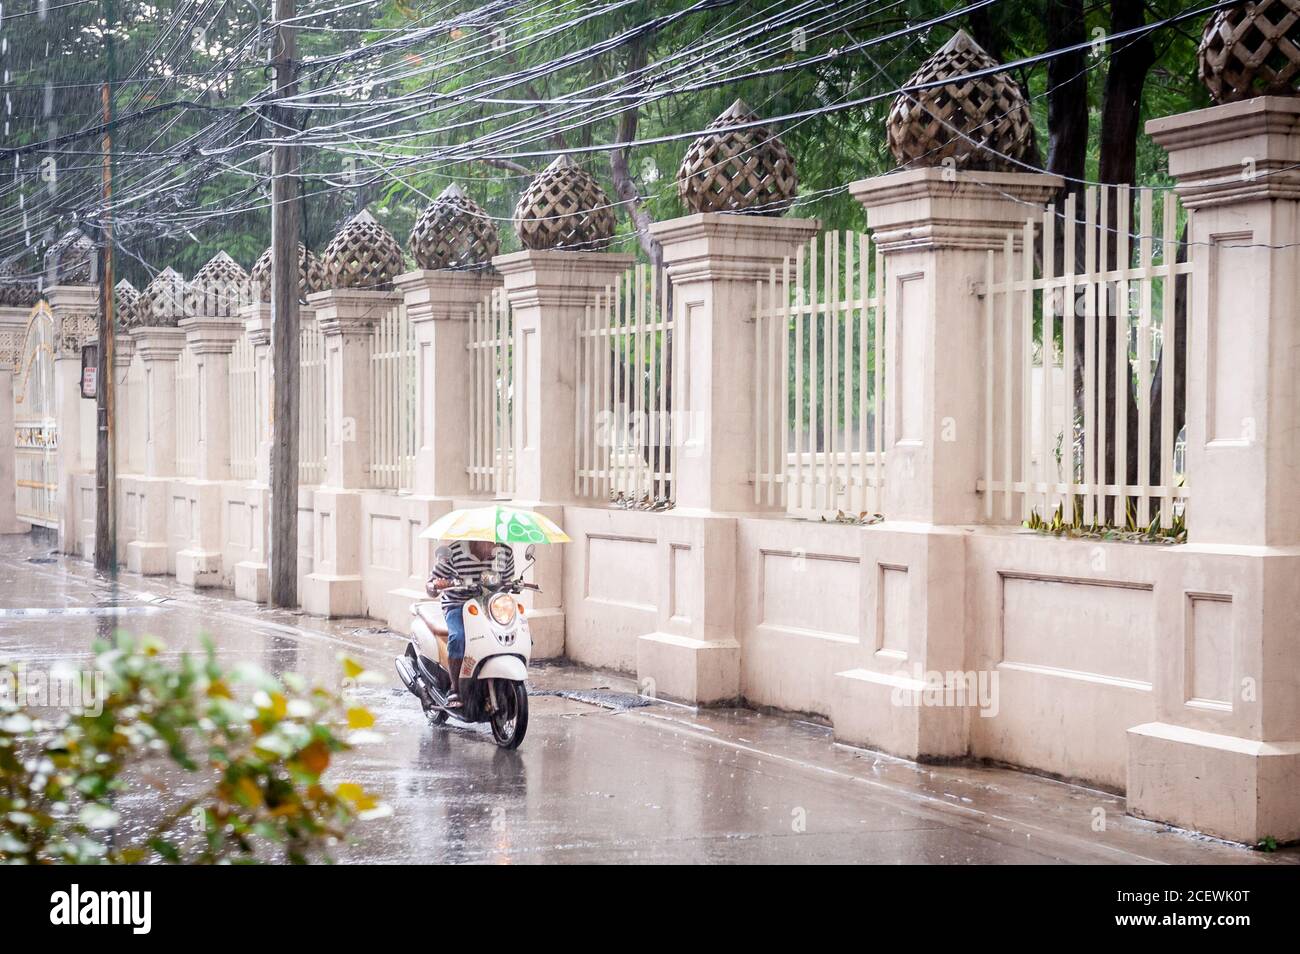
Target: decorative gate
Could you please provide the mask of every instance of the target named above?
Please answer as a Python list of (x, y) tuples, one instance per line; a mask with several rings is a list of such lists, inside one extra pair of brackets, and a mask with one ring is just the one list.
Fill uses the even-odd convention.
[(55, 410), (54, 358), (55, 354), (55, 322), (48, 305), (42, 301), (34, 307), (29, 317), (19, 358), (14, 371), (14, 425), (16, 492), (16, 514), (19, 519), (35, 525), (58, 528), (58, 437)]

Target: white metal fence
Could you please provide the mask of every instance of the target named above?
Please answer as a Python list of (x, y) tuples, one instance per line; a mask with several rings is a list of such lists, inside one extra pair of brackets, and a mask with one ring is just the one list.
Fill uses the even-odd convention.
[(640, 264), (625, 272), (588, 307), (577, 333), (575, 496), (605, 499), (620, 495), (637, 500), (671, 500), (673, 496), (673, 322), (668, 281), (663, 270)]
[(229, 367), (230, 427), (230, 467), (232, 479), (251, 480), (256, 478), (256, 462), (259, 440), (259, 423), (262, 418), (258, 410), (259, 392), (254, 347), (245, 333), (236, 342), (231, 353)]
[(514, 399), (513, 390), (513, 328), (509, 304), (503, 289), (494, 289), (476, 308), (471, 320), (469, 339), (467, 346), (471, 363), (469, 476), (471, 487), (475, 492), (510, 496), (514, 487), (513, 426)]
[(821, 513), (837, 510), (874, 513), (880, 510), (884, 478), (883, 430), (884, 352), (883, 259), (865, 233), (843, 232), (816, 237), (757, 285), (757, 310), (754, 323), (756, 432), (754, 470), (755, 503), (785, 504), (794, 513)]
[[(989, 252), (984, 305), (986, 386), (983, 445), (985, 513), (1025, 518), (1036, 508), (1045, 518), (1061, 506), (1068, 521), (1080, 515), (1085, 523), (1149, 526), (1157, 515), (1161, 526), (1169, 528), (1189, 493), (1181, 471), (1175, 403), (1182, 407), (1186, 384), (1177, 380), (1175, 361), (1160, 358), (1178, 353), (1178, 310), (1185, 307), (1191, 264), (1177, 259), (1179, 208), (1171, 191), (1157, 204), (1151, 188), (1138, 191), (1136, 235), (1133, 226), (1130, 188), (1087, 189), (1080, 217), (1074, 196), (1069, 197), (1060, 217), (1052, 210), (1007, 235), (1000, 266)], [(1018, 257), (1014, 254), (1018, 245), (1032, 252)]]
[(384, 315), (374, 328), (371, 353), (371, 390), (370, 399), (371, 421), (370, 475), (372, 485), (379, 488), (408, 489), (412, 486), (416, 441), (416, 356), (414, 335), (403, 304), (399, 304)]
[(309, 485), (319, 484), (324, 480), (327, 445), (327, 419), (326, 359), (323, 335), (314, 316), (304, 313), (300, 327), (299, 384), (300, 399), (299, 410), (299, 483)]
[(200, 422), (198, 361), (188, 346), (180, 352), (175, 372), (175, 399), (173, 411), (175, 423), (176, 457), (176, 474), (182, 477), (196, 476), (200, 431)]

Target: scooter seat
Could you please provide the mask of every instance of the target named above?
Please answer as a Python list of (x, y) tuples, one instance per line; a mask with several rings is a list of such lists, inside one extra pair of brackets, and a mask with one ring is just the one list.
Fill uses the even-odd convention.
[(443, 613), (439, 604), (435, 602), (415, 604), (414, 609), (417, 616), (424, 621), (434, 636), (445, 639), (449, 636), (449, 630)]

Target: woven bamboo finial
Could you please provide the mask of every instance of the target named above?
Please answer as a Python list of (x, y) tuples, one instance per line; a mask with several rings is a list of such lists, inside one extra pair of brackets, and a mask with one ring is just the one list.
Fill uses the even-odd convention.
[[(325, 270), (320, 258), (304, 245), (299, 242), (298, 249), (298, 283), (300, 300), (306, 300), (307, 295), (323, 290), (326, 286)], [(258, 258), (250, 273), (253, 294), (255, 299), (269, 303), (271, 299), (272, 273), (272, 248), (268, 247)]]
[(923, 63), (908, 81), (907, 87), (926, 86), (921, 89), (906, 89), (895, 99), (887, 121), (889, 147), (900, 165), (914, 167), (952, 166), (963, 169), (1003, 170), (1019, 168), (1014, 160), (1023, 160), (1031, 151), (1034, 140), (1034, 129), (1026, 100), (1018, 84), (1004, 71), (975, 76), (969, 74), (994, 68), (1000, 65), (961, 29), (943, 47)]
[(35, 304), (39, 296), (35, 279), (26, 275), (16, 258), (0, 261), (0, 306), (25, 307)]
[(116, 324), (120, 329), (129, 330), (137, 326), (139, 318), (137, 310), (141, 294), (127, 279), (121, 279), (114, 287), (114, 315)]
[(1198, 52), (1198, 74), (1214, 100), (1220, 103), (1236, 101), (1262, 96), (1296, 96), (1300, 86), (1300, 0), (1255, 0), (1238, 3), (1215, 12), (1206, 22)]
[(185, 300), (186, 286), (183, 277), (169, 267), (159, 272), (142, 293), (136, 304), (136, 327), (175, 327), (185, 315)]
[(434, 270), (480, 268), (488, 265), (499, 250), (499, 234), (496, 226), (483, 209), (456, 184), (452, 183), (429, 204), (416, 221), (408, 240), (408, 249), (420, 267)]
[(327, 287), (336, 289), (349, 288), (372, 290), (389, 290), (393, 278), (403, 271), (403, 255), (399, 244), (389, 231), (376, 221), (367, 210), (362, 210), (344, 225), (328, 244), (323, 259)]
[(93, 265), (96, 252), (95, 246), (80, 229), (74, 228), (65, 233), (45, 253), (43, 262), (47, 283), (51, 285), (61, 284), (66, 285), (88, 284), (92, 281)]
[(194, 276), (187, 287), (185, 303), (187, 314), (209, 317), (237, 317), (240, 307), (252, 301), (249, 275), (224, 251), (218, 251)]
[(708, 131), (695, 140), (688, 149), (677, 174), (679, 196), (691, 211), (780, 215), (792, 204), (797, 194), (798, 182), (794, 159), (771, 127), (767, 125), (736, 127), (759, 121), (759, 117), (741, 100), (737, 100), (707, 126)]
[(615, 216), (607, 194), (590, 174), (576, 165), (566, 155), (561, 155), (533, 179), (518, 201), (514, 214), (514, 226), (524, 247), (533, 250), (563, 249), (572, 250), (599, 250), (607, 247), (615, 229)]

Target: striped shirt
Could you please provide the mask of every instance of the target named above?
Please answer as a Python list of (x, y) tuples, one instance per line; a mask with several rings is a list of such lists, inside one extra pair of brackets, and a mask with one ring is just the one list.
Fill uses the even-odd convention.
[[(453, 541), (447, 546), (450, 552), (446, 558), (438, 561), (434, 569), (434, 578), (472, 580), (477, 581), (486, 573), (497, 573), (504, 579), (513, 579), (515, 572), (513, 553), (510, 547), (499, 544), (495, 545), (493, 555), (484, 561), (475, 557), (467, 541)], [(444, 608), (461, 605), (474, 595), (474, 590), (461, 587), (449, 587), (441, 592), (440, 599)]]

